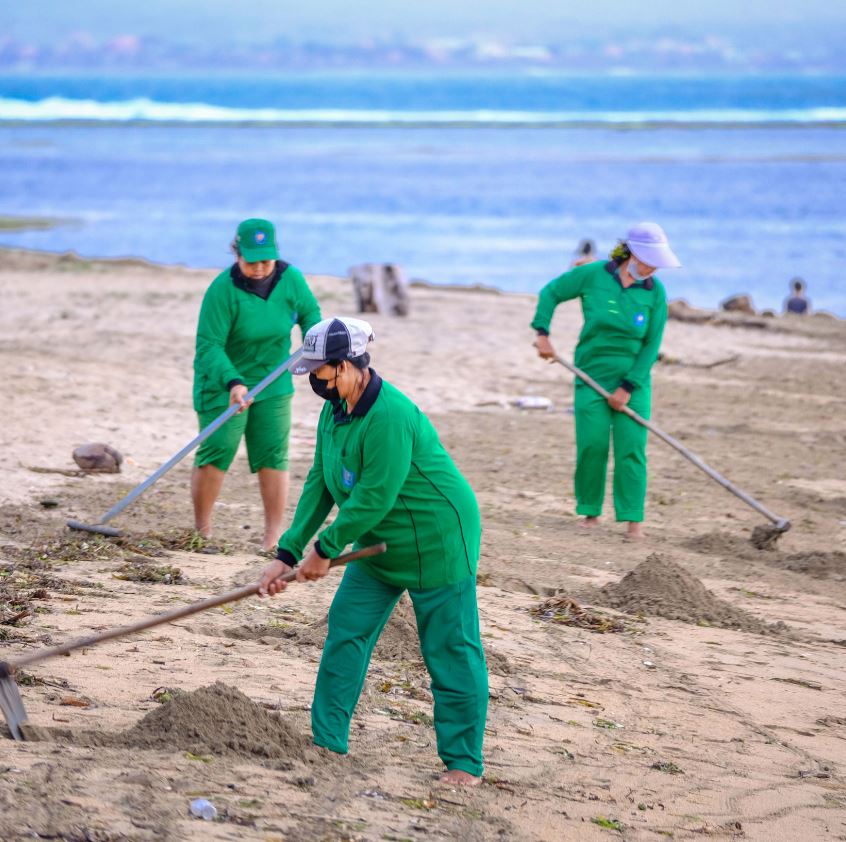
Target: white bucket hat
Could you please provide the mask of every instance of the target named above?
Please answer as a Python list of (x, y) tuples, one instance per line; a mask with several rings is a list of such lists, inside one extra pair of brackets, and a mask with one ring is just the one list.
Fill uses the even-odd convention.
[(682, 264), (670, 248), (667, 236), (661, 226), (652, 222), (642, 222), (631, 227), (626, 236), (625, 243), (634, 256), (640, 261), (657, 269), (664, 268), (679, 268)]
[(363, 320), (347, 317), (334, 317), (325, 319), (312, 326), (307, 332), (303, 340), (303, 353), (301, 359), (290, 369), (293, 375), (303, 375), (316, 370), (330, 360), (344, 360), (356, 358), (364, 354), (368, 343), (375, 338), (371, 325)]

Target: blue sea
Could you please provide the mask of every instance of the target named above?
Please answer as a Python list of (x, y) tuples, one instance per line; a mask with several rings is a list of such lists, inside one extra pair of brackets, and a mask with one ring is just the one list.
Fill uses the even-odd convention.
[(547, 72), (338, 72), (287, 74), (0, 76), (0, 215), (50, 216), (67, 222), (49, 231), (0, 232), (0, 244), (101, 256), (138, 256), (165, 263), (222, 268), (231, 258), (227, 248), (239, 219), (262, 215), (277, 222), (284, 257), (307, 272), (344, 274), (350, 265), (367, 261), (397, 261), (412, 278), (534, 292), (568, 266), (580, 238), (592, 237), (604, 254), (635, 220), (661, 222), (685, 267), (662, 274), (671, 296), (709, 307), (730, 293), (749, 292), (758, 307), (780, 307), (792, 276), (805, 277), (813, 306), (846, 316), (846, 286), (840, 273), (846, 261), (846, 78), (826, 76), (584, 76)]

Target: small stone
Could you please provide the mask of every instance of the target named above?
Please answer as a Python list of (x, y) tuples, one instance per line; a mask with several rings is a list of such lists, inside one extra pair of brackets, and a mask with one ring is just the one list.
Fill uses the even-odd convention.
[(94, 472), (115, 473), (120, 472), (120, 466), (123, 461), (123, 455), (110, 445), (102, 443), (89, 443), (78, 446), (73, 452), (73, 459), (82, 470)]

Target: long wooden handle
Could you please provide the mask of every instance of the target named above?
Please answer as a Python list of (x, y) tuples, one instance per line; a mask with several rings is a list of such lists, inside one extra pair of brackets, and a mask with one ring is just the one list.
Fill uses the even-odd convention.
[[(204, 600), (144, 619), (132, 624), (74, 640), (67, 643), (39, 650), (7, 663), (8, 670), (12, 672), (16, 669), (83, 648), (89, 648), (106, 641), (126, 636), (183, 618), (225, 604), (235, 602), (256, 594), (259, 588), (259, 581)], [(382, 543), (347, 553), (331, 560), (330, 567), (341, 566), (351, 561), (380, 554), (386, 551), (386, 544)], [(283, 581), (290, 582), (296, 578), (296, 571), (292, 571), (279, 578)]]
[[(97, 525), (105, 524), (129, 505), (213, 433), (242, 408), (238, 405), (234, 404), (229, 407), (201, 431), (188, 443), (163, 464), (152, 474), (139, 484), (101, 516)], [(298, 362), (304, 351), (301, 347), (244, 395), (245, 401), (249, 401), (291, 368)], [(71, 528), (78, 529), (79, 520), (67, 522)], [(81, 524), (83, 529), (87, 528), (87, 524)]]
[[(639, 424), (645, 427), (683, 455), (687, 459), (709, 476), (737, 497), (771, 521), (781, 531), (787, 531), (790, 527), (790, 521), (775, 514), (704, 462), (701, 458), (688, 449), (677, 440), (649, 420), (642, 417), (626, 405), (620, 411), (627, 415)], [(554, 360), (573, 373), (606, 399), (610, 398), (610, 393), (589, 375), (572, 364), (555, 355)]]

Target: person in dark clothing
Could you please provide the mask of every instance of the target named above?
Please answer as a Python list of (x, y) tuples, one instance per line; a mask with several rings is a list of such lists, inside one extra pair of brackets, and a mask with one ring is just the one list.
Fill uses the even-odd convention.
[(810, 308), (810, 302), (805, 295), (806, 284), (801, 278), (797, 277), (790, 282), (791, 295), (785, 300), (784, 307), (784, 312), (793, 314), (802, 315), (807, 314)]

